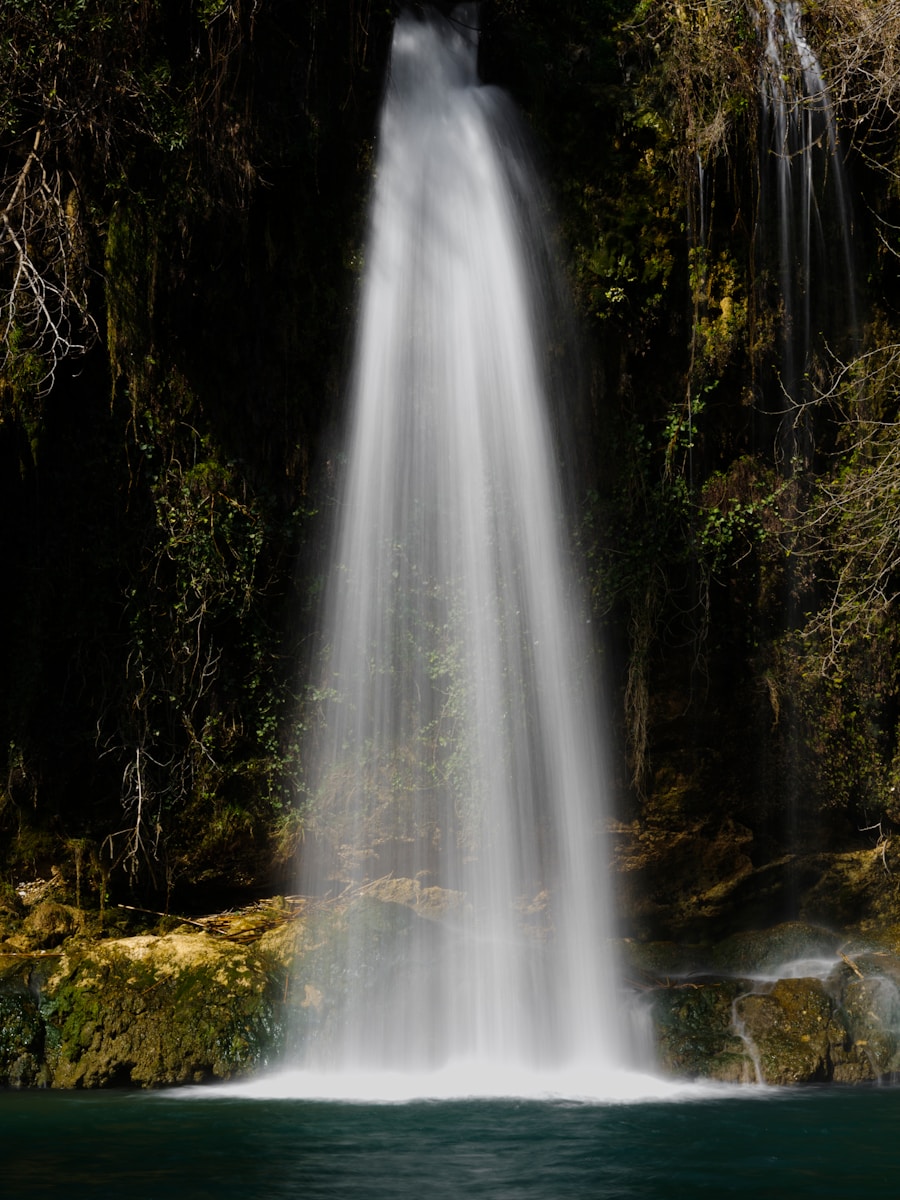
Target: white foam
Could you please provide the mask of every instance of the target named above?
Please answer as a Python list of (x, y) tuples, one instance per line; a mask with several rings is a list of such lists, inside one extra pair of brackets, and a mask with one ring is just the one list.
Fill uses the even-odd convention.
[(424, 1100), (455, 1101), (478, 1099), (510, 1099), (620, 1104), (665, 1101), (688, 1101), (728, 1095), (761, 1096), (774, 1090), (755, 1086), (679, 1081), (639, 1072), (611, 1071), (596, 1064), (544, 1071), (523, 1069), (504, 1064), (481, 1062), (460, 1062), (431, 1072), (353, 1071), (329, 1072), (289, 1070), (222, 1085), (185, 1089), (179, 1095), (210, 1099), (237, 1098), (268, 1100), (314, 1100), (356, 1103), (405, 1103)]

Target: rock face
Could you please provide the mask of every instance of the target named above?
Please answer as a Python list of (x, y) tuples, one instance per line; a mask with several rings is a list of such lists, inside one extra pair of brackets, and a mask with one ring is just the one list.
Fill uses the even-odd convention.
[(717, 980), (704, 983), (685, 983), (659, 987), (652, 996), (651, 1011), (656, 1040), (657, 1061), (666, 1073), (686, 1079), (706, 1078), (731, 1083), (749, 1083), (755, 1081), (754, 1067), (745, 1044), (734, 1027), (733, 1013), (740, 986), (736, 981)]
[(632, 947), (633, 966), (646, 971), (660, 1069), (681, 1078), (784, 1085), (826, 1082), (849, 1084), (887, 1080), (900, 1071), (900, 960), (891, 950), (844, 952), (835, 934), (799, 925), (786, 925), (764, 933), (745, 934), (728, 940), (709, 954), (705, 974), (688, 955), (662, 980), (657, 966), (661, 961), (676, 965), (679, 951), (672, 947)]
[(0, 1085), (18, 1087), (50, 1082), (43, 1068), (43, 1059), (45, 1043), (45, 1026), (38, 1005), (33, 996), (23, 989), (11, 990), (0, 994)]
[(162, 936), (142, 936), (87, 942), (70, 938), (59, 951), (14, 952), (0, 955), (0, 1086), (99, 1087), (121, 1085), (150, 1087), (230, 1078), (265, 1067), (283, 1044), (282, 1001), (291, 951), (288, 937), (262, 939), (250, 948), (205, 932), (181, 930)]
[[(444, 914), (460, 897), (399, 879), (338, 903), (299, 914), (274, 901), (264, 918), (217, 920), (206, 932), (188, 924), (158, 935), (92, 938), (85, 932), (90, 921), (78, 910), (54, 901), (11, 916), (0, 950), (0, 1087), (152, 1087), (225, 1080), (275, 1066), (338, 1019), (346, 982), (340, 949), (346, 934), (345, 907), (363, 905), (367, 918), (366, 961), (358, 964), (374, 996), (387, 975), (411, 971), (410, 958), (424, 971)], [(621, 948), (628, 978), (652, 1017), (658, 1070), (675, 1077), (750, 1084), (867, 1083), (900, 1075), (900, 938), (858, 949), (822, 927), (794, 923), (733, 935), (713, 946), (693, 947), (670, 942), (624, 942)], [(412, 971), (408, 987), (422, 984)]]

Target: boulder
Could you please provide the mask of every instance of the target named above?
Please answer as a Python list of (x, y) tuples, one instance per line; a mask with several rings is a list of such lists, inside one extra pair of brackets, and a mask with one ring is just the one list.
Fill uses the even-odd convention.
[(777, 1085), (830, 1081), (833, 1077), (835, 1062), (846, 1063), (850, 1049), (848, 1030), (833, 1001), (820, 981), (815, 979), (784, 979), (778, 981), (767, 990), (743, 995), (736, 1000), (734, 1010), (735, 1026), (750, 1047), (762, 1082)]
[(49, 899), (41, 901), (32, 907), (25, 918), (20, 932), (9, 940), (12, 944), (20, 946), (23, 950), (32, 949), (53, 949), (79, 930), (84, 922), (78, 910), (70, 906)]
[(44, 951), (0, 956), (0, 1084), (42, 1084), (63, 1088), (132, 1085), (147, 1087), (232, 1078), (270, 1064), (283, 1043), (282, 1000), (289, 954), (286, 945), (246, 946), (198, 930), (182, 930), (163, 936), (137, 936), (81, 944), (74, 938), (60, 952)]
[[(865, 1083), (890, 1078), (900, 1072), (900, 957), (880, 947), (846, 953), (837, 934), (795, 921), (769, 930), (736, 934), (706, 952), (705, 975), (699, 973), (697, 946), (679, 956), (677, 947), (656, 944), (631, 957), (643, 962), (645, 989), (649, 966), (689, 964), (694, 973), (660, 976), (650, 983), (650, 1005), (655, 1027), (659, 1069), (683, 1078), (762, 1082), (771, 1085), (822, 1083)], [(817, 974), (798, 978), (806, 967)]]
[(756, 1078), (752, 1058), (733, 1024), (733, 1006), (744, 985), (734, 979), (717, 981), (682, 983), (659, 988), (651, 999), (651, 1014), (655, 1030), (658, 1067), (666, 1073), (691, 1080), (709, 1079), (732, 1083), (752, 1083)]

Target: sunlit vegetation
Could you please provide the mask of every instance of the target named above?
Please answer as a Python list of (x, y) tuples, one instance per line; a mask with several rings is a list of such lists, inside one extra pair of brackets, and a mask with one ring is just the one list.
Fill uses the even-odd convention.
[[(175, 893), (262, 887), (288, 866), (304, 837), (303, 729), (316, 723), (312, 676), (320, 563), (339, 469), (343, 386), (391, 5), (353, 0), (117, 4), (112, 0), (6, 0), (0, 37), (0, 552), (5, 584), (0, 602), (0, 855), (7, 878), (59, 865), (95, 891), (137, 890), (161, 905)], [(781, 814), (800, 797), (810, 827), (837, 814), (853, 828), (892, 816), (900, 760), (897, 607), (900, 507), (898, 55), (900, 6), (895, 0), (819, 0), (804, 15), (829, 85), (852, 188), (860, 321), (854, 338), (817, 340), (802, 409), (803, 461), (785, 454), (778, 274), (763, 244), (766, 154), (760, 149), (760, 30), (744, 0), (694, 0), (681, 4), (498, 0), (486, 7), (481, 69), (524, 107), (547, 172), (583, 343), (581, 396), (556, 417), (577, 512), (573, 512), (620, 742), (620, 812), (647, 821), (667, 803), (664, 778), (701, 779), (707, 816), (728, 811), (776, 841), (787, 836)]]

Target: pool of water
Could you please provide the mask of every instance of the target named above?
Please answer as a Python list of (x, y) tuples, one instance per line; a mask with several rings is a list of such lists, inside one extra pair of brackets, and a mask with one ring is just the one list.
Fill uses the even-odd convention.
[(584, 1197), (679, 1198), (728, 1195), (894, 1198), (898, 1193), (896, 1132), (900, 1124), (900, 1089), (842, 1090), (832, 1088), (742, 1093), (637, 1103), (492, 1100), (420, 1101), (397, 1104), (357, 1103), (153, 1093), (0, 1093), (0, 1177), (3, 1195), (11, 1197), (114, 1197), (126, 1200), (196, 1200), (207, 1197), (394, 1200), (490, 1197), (494, 1200), (559, 1200)]

